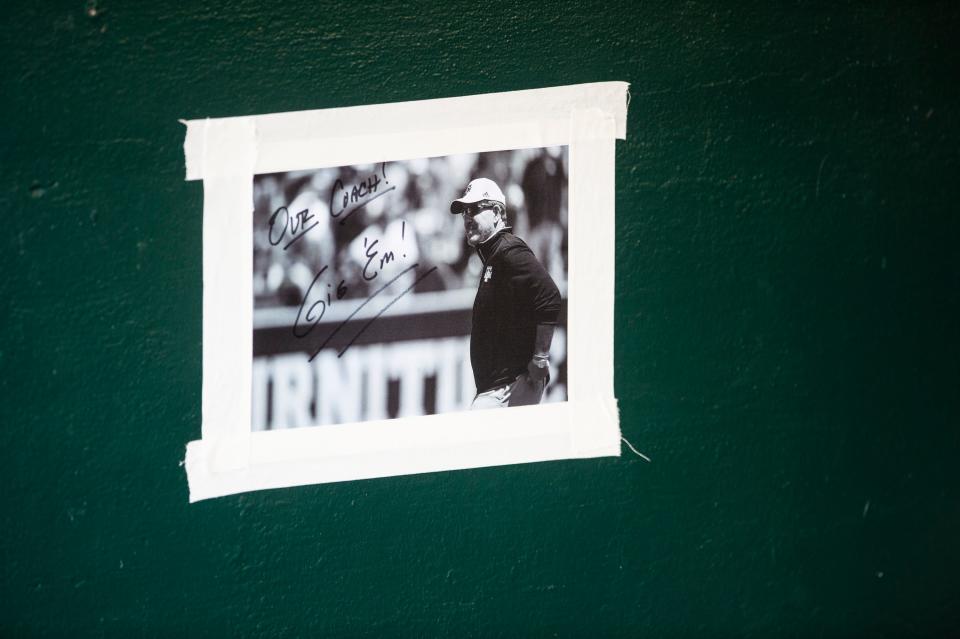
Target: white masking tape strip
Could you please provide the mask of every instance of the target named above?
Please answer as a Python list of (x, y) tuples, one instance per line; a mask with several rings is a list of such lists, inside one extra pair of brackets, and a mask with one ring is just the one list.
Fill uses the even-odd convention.
[[(205, 440), (225, 436), (233, 438), (250, 433), (251, 403), (242, 399), (249, 396), (252, 385), (252, 254), (253, 200), (251, 175), (240, 178), (208, 179), (204, 181), (203, 259), (203, 340), (202, 435)], [(229, 456), (225, 449), (220, 451), (217, 458), (230, 469), (246, 465), (243, 448), (231, 447)]]
[(569, 123), (571, 130), (569, 196), (570, 215), (568, 233), (570, 240), (568, 251), (568, 267), (570, 274), (568, 289), (568, 332), (574, 336), (591, 336), (590, 339), (571, 339), (568, 346), (569, 361), (579, 364), (568, 366), (569, 398), (573, 401), (594, 397), (613, 398), (613, 344), (615, 248), (615, 143), (613, 137), (615, 125), (612, 117), (596, 109), (573, 111)]
[[(252, 490), (529, 462), (620, 455), (619, 428), (603, 417), (602, 409), (594, 403), (578, 404), (568, 402), (500, 411), (478, 411), (427, 417), (256, 433), (236, 447), (250, 443), (250, 462), (248, 468), (215, 470), (209, 465), (213, 457), (203, 441), (190, 442), (186, 463), (192, 501)], [(576, 424), (576, 436), (571, 437), (571, 424)]]
[[(570, 143), (569, 114), (575, 110), (598, 109), (611, 116), (615, 124), (614, 136), (624, 140), (626, 133), (626, 108), (628, 84), (624, 82), (601, 82), (530, 90), (418, 101), (207, 120), (186, 120), (187, 134), (184, 146), (188, 181), (222, 175), (223, 167), (212, 158), (238, 153), (255, 155), (254, 173), (263, 173), (425, 157), (470, 152), (563, 145)], [(220, 126), (246, 126), (256, 132), (255, 148), (242, 149), (223, 142)]]

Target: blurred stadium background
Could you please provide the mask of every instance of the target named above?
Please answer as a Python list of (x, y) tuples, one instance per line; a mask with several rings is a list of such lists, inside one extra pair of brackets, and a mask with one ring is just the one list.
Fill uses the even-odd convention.
[[(544, 402), (566, 401), (567, 193), (567, 146), (459, 155), (254, 176), (254, 288), (253, 431), (433, 414), (467, 409), (475, 393), (469, 354), (471, 310), (482, 266), (474, 250), (465, 243), (461, 218), (449, 214), (449, 205), (474, 177), (488, 177), (498, 182), (506, 196), (509, 222), (514, 232), (530, 246), (559, 287), (565, 302), (551, 352), (551, 381)], [(271, 241), (271, 217), (284, 206), (292, 217), (305, 209), (317, 225), (293, 243), (277, 242), (281, 219), (276, 217)], [(377, 191), (343, 207), (343, 196), (360, 184), (377, 184)], [(395, 298), (396, 302), (364, 330), (369, 321)], [(364, 305), (365, 299), (395, 278), (393, 282)], [(322, 316), (313, 328), (304, 318)], [(416, 278), (433, 266), (437, 269), (421, 280)], [(389, 251), (394, 259), (380, 263)]]

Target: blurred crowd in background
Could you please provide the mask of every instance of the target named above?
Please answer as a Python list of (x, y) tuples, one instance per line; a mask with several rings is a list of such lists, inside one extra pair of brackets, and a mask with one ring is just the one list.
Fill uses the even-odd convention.
[[(462, 220), (448, 211), (451, 201), (461, 196), (469, 180), (484, 176), (497, 182), (506, 196), (508, 224), (533, 250), (566, 297), (567, 265), (567, 146), (478, 153), (256, 176), (254, 182), (254, 308), (299, 307), (316, 274), (325, 266), (348, 284), (344, 298), (366, 297), (382, 283), (361, 277), (373, 245), (379, 252), (368, 273), (379, 266), (379, 259), (389, 250), (400, 267), (415, 263), (437, 267), (437, 272), (419, 282), (413, 292), (476, 288), (481, 268), (479, 259), (464, 237)], [(281, 207), (286, 207), (292, 220), (297, 212), (305, 210), (317, 225), (284, 249), (286, 242), (270, 243), (270, 218)], [(378, 190), (343, 208), (342, 196), (356, 185), (376, 183)], [(274, 228), (274, 242), (280, 231)]]

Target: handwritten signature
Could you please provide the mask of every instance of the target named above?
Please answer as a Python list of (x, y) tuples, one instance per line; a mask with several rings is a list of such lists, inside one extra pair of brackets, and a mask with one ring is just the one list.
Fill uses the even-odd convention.
[[(326, 290), (318, 286), (330, 267), (325, 265), (316, 273), (301, 302), (292, 329), (294, 336), (300, 339), (306, 338), (322, 319), (326, 311), (346, 296), (349, 290), (346, 280), (340, 279), (335, 288), (332, 281), (326, 282)], [(364, 237), (363, 242), (366, 260), (361, 273), (364, 281), (373, 281), (382, 274), (384, 266), (396, 260), (394, 251), (388, 250), (381, 251), (377, 246), (381, 240), (370, 241), (368, 237)], [(332, 330), (310, 356), (309, 361), (313, 360), (347, 324), (357, 313), (381, 293), (408, 273), (416, 271), (420, 264), (416, 262), (402, 270), (383, 284), (354, 309), (345, 319)], [(421, 281), (438, 269), (434, 266), (416, 275), (414, 282), (393, 298), (362, 326), (346, 345), (339, 350), (338, 357), (342, 356), (367, 329), (378, 318), (397, 301), (416, 287)], [(401, 226), (401, 240), (405, 237), (405, 220)]]
[[(303, 316), (303, 309), (310, 294), (309, 289), (297, 314), (294, 326), (294, 334), (300, 338), (305, 337), (320, 321), (326, 309), (333, 303), (329, 293), (326, 300), (321, 299), (313, 303)], [(314, 351), (307, 361), (312, 361), (349, 322), (357, 313), (381, 293), (406, 274), (418, 268), (420, 264), (415, 262), (387, 281), (369, 296), (360, 304), (340, 323), (332, 330)], [(385, 305), (360, 328), (348, 342), (338, 352), (339, 359), (373, 323), (378, 318), (400, 299), (415, 288), (417, 284), (437, 270), (435, 266), (417, 275), (413, 283), (408, 286)], [(301, 315), (309, 324), (304, 331), (297, 331)], [(325, 266), (317, 275), (311, 288), (328, 267)]]

